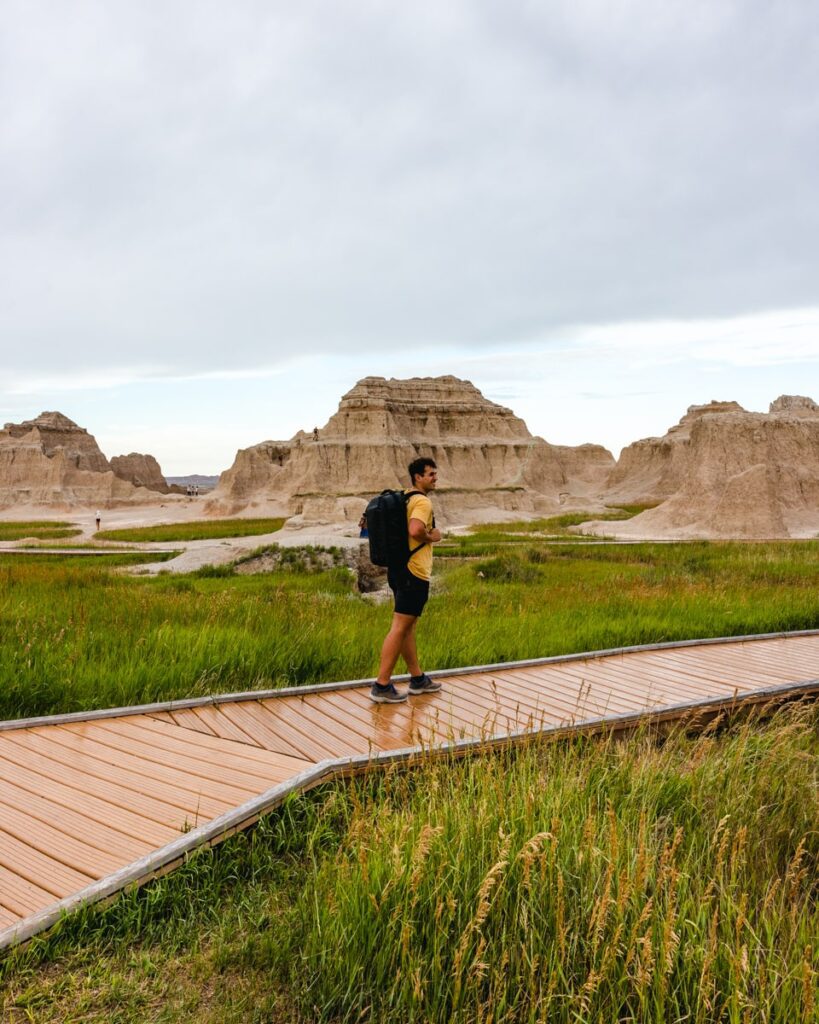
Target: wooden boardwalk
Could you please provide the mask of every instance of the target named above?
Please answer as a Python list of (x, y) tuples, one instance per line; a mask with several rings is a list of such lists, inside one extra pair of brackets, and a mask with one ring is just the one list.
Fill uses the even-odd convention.
[(103, 899), (170, 869), (196, 847), (215, 843), (250, 824), (294, 790), (305, 789), (332, 776), (414, 756), (421, 750), (467, 751), (541, 732), (629, 727), (647, 715), (667, 719), (744, 704), (819, 692), (819, 630), (809, 632), (659, 645), (433, 673), (445, 683), (442, 693), (413, 698), (401, 705), (375, 705), (368, 698), (369, 681), (230, 695), (139, 707), (0, 723), (0, 949), (29, 938), (81, 903)]

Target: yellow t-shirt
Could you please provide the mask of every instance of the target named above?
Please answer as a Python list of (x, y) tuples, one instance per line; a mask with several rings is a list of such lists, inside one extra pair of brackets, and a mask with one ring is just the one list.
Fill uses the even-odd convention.
[[(422, 521), (429, 532), (433, 526), (433, 510), (431, 501), (427, 496), (420, 494), (414, 494), (409, 499), (407, 506), (407, 524), (413, 518)], [(413, 575), (423, 580), (430, 580), (432, 571), (433, 553), (431, 544), (427, 543), (411, 556), (408, 563), (408, 568)], [(420, 542), (410, 535), (408, 539), (410, 550), (417, 548)]]

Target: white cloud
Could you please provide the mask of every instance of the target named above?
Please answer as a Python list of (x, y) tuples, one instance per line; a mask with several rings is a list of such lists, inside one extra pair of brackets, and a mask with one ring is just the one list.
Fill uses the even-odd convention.
[(760, 366), (819, 361), (819, 307), (778, 311), (716, 319), (696, 319), (680, 321), (654, 321), (594, 326), (576, 329), (574, 348), (598, 356), (602, 354), (615, 355), (645, 363), (697, 361), (722, 363), (729, 366)]
[[(668, 410), (697, 400), (706, 386), (762, 403), (764, 386), (792, 389), (788, 374), (803, 382), (817, 363), (816, 269), (819, 264), (819, 63), (815, 59), (819, 6), (807, 0), (776, 6), (726, 1), (564, 0), (548, 4), (420, 0), (407, 8), (347, 0), (278, 5), (252, 0), (234, 6), (169, 0), (161, 5), (13, 0), (0, 8), (0, 101), (5, 117), (0, 150), (0, 406), (11, 411), (70, 403), (67, 413), (93, 430), (96, 423), (154, 426), (156, 442), (172, 452), (160, 420), (195, 423), (210, 458), (223, 460), (228, 450), (326, 419), (342, 391), (363, 375), (459, 373), (521, 410), (537, 431), (555, 437), (575, 418), (585, 439), (606, 438), (598, 410), (632, 395), (616, 434), (667, 427)], [(203, 409), (220, 422), (211, 437)]]

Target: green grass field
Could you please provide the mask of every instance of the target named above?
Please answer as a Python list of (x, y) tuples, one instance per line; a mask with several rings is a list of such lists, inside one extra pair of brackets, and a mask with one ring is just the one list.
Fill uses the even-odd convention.
[[(513, 752), (329, 785), (294, 798), (251, 831), (194, 857), (179, 871), (105, 908), (91, 908), (0, 963), (2, 1020), (21, 1022), (354, 1022), (664, 1022), (815, 1024), (819, 937), (816, 879), (819, 875), (818, 719), (816, 705), (781, 710), (771, 722), (751, 721), (705, 735), (541, 743)], [(235, 690), (372, 675), (392, 609), (364, 601), (344, 565), (317, 572), (312, 559), (294, 557), (269, 576), (128, 577), (117, 570), (133, 557), (113, 554), (103, 559), (0, 555), (0, 718)], [(429, 669), (673, 639), (819, 627), (819, 543), (587, 546), (531, 539), (512, 548), (497, 544), (478, 556), (437, 562), (436, 590), (419, 628), (419, 647)]]
[(71, 523), (60, 521), (9, 521), (0, 523), (0, 541), (9, 541), (32, 538), (46, 540), (64, 538), (79, 535), (82, 531)]
[(634, 505), (611, 509), (603, 513), (586, 513), (572, 512), (549, 517), (523, 521), (485, 523), (472, 526), (468, 533), (447, 536), (442, 543), (436, 545), (436, 555), (440, 557), (477, 557), (503, 549), (523, 547), (541, 539), (565, 539), (575, 543), (599, 542), (602, 537), (595, 535), (584, 535), (571, 532), (570, 528), (592, 520), (617, 522), (629, 519), (651, 506)]
[(201, 520), (137, 528), (106, 530), (100, 531), (94, 534), (95, 539), (134, 542), (168, 542), (210, 539), (219, 539), (267, 534), (279, 531), (285, 522), (285, 518), (265, 518), (261, 519), (227, 519)]
[[(0, 718), (114, 706), (223, 691), (367, 677), (376, 673), (377, 652), (391, 616), (389, 605), (373, 606), (358, 595), (352, 574), (342, 565), (322, 573), (289, 569), (258, 576), (209, 575), (136, 578), (114, 573), (96, 559), (0, 556)], [(806, 628), (819, 625), (818, 543), (590, 546), (536, 543), (479, 559), (439, 561), (435, 594), (419, 629), (425, 667), (444, 668), (684, 638)]]

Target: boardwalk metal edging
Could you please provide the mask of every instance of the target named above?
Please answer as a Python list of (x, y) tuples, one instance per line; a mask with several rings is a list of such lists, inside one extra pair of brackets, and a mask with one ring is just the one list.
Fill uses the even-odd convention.
[(616, 731), (646, 722), (758, 703), (819, 691), (818, 679), (774, 686), (744, 694), (739, 693), (625, 713), (526, 729), (467, 740), (451, 741), (426, 747), (422, 745), (319, 762), (295, 776), (130, 864), (15, 925), (0, 932), (0, 951), (27, 941), (58, 923), (64, 916), (82, 906), (101, 901), (132, 885), (143, 883), (196, 849), (218, 842), (282, 803), (290, 794), (304, 791), (323, 781), (330, 781), (351, 772), (409, 761), (418, 756), (457, 756), (514, 744), (528, 738), (545, 737), (557, 738), (574, 734)]
[[(170, 712), (231, 702), (299, 696), (371, 686), (375, 678), (361, 679), (264, 690), (253, 690), (158, 702), (147, 704), (0, 721), (0, 731), (119, 717), (157, 712)], [(594, 659), (626, 654), (730, 643), (739, 643), (819, 635), (819, 629), (671, 641), (522, 660), (446, 669), (431, 670), (427, 673), (430, 677), (441, 678)], [(396, 682), (407, 682), (409, 675), (393, 676)]]

